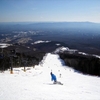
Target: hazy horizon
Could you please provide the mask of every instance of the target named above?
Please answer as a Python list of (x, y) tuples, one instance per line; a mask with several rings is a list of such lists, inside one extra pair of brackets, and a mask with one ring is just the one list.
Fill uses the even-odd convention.
[(0, 22), (1, 23), (30, 23), (28, 24), (35, 23), (89, 23), (100, 24), (100, 22), (96, 22), (88, 21), (41, 21), (43, 22), (39, 21), (41, 22), (37, 21), (35, 22), (31, 21), (21, 21), (17, 22)]

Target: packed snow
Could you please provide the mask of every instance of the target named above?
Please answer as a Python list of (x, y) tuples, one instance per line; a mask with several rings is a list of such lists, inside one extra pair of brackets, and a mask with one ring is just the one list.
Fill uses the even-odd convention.
[[(64, 63), (59, 57), (57, 54), (53, 54), (49, 53), (43, 58), (42, 62), (40, 62), (40, 64), (35, 66), (34, 68), (32, 67), (28, 67), (25, 69), (27, 69), (25, 73), (23, 70), (24, 68), (14, 68), (13, 74), (10, 74), (10, 71), (8, 70), (2, 73), (0, 73), (0, 100), (100, 100), (100, 78), (95, 76), (84, 75), (64, 65)], [(55, 84), (54, 85), (52, 81), (51, 80), (50, 72), (52, 71), (57, 77), (57, 80), (63, 83), (63, 85)]]

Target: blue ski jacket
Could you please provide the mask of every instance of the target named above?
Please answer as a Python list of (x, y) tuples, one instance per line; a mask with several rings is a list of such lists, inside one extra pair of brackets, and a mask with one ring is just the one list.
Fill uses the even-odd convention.
[(51, 80), (56, 82), (57, 80), (56, 75), (54, 75), (51, 71), (50, 75), (51, 73)]

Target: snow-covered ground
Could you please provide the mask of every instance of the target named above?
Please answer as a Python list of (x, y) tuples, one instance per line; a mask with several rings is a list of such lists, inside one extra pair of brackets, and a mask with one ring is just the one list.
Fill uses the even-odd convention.
[(47, 43), (51, 41), (46, 41), (38, 40), (40, 41), (35, 41), (34, 44), (45, 43)]
[[(65, 66), (64, 65), (63, 61), (60, 59), (58, 55), (48, 53), (44, 58), (42, 62), (37, 66), (34, 67), (36, 68), (27, 68), (27, 71), (25, 72), (24, 73), (23, 68), (16, 68), (14, 69), (14, 73), (12, 74), (11, 75), (9, 71), (5, 71), (4, 73), (0, 73), (0, 100), (100, 100), (100, 78), (86, 75), (81, 75), (83, 74), (78, 73), (72, 69)], [(53, 84), (52, 80), (51, 82), (51, 78), (50, 74), (51, 70), (57, 77), (58, 81), (60, 81), (64, 84), (63, 85)], [(60, 76), (61, 73), (61, 78)]]

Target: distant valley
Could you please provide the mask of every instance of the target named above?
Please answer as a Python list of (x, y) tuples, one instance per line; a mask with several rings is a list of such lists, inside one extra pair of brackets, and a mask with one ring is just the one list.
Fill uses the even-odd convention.
[[(59, 43), (59, 41), (62, 45), (60, 46), (66, 46), (72, 49), (76, 49), (80, 51), (92, 54), (95, 54), (100, 55), (100, 28), (99, 30), (100, 24), (96, 23), (84, 22), (55, 22), (49, 23), (44, 22), (46, 23), (0, 23), (0, 43), (8, 43), (12, 44), (23, 45), (28, 47), (28, 45), (32, 47), (32, 44), (37, 41), (49, 41)], [(49, 51), (48, 50), (45, 46), (45, 51)], [(51, 49), (52, 47), (49, 42), (48, 47), (50, 44)], [(44, 49), (44, 46), (42, 45), (41, 44), (41, 48), (43, 47)], [(36, 46), (35, 44), (34, 46)]]

